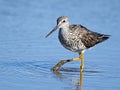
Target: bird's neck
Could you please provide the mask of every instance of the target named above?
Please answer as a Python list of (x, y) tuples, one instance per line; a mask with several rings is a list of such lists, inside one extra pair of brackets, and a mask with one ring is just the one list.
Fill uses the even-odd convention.
[(62, 27), (60, 30), (60, 34), (61, 32), (62, 37), (67, 38), (65, 39), (69, 38), (70, 34), (70, 31), (69, 26), (64, 26), (66, 27)]
[(62, 27), (61, 30), (65, 31), (69, 31), (69, 26), (64, 26), (66, 27)]

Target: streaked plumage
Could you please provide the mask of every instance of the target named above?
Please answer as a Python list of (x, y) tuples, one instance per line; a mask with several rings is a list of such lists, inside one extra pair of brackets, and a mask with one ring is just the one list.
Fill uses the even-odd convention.
[[(57, 24), (55, 28), (45, 37), (47, 37), (53, 32), (57, 29), (59, 28), (60, 30), (59, 29), (59, 34), (58, 36), (61, 43), (65, 48), (69, 50), (74, 52), (78, 52), (80, 56), (82, 54), (83, 54), (85, 50), (90, 48), (97, 44), (102, 42), (108, 39), (109, 37), (109, 35), (102, 34), (95, 32), (91, 31), (85, 27), (81, 25), (70, 25), (69, 22), (68, 18), (66, 16), (62, 16), (57, 19)], [(80, 57), (79, 57), (80, 60), (82, 58)], [(74, 58), (72, 59), (74, 60)], [(76, 61), (76, 57), (75, 59)], [(78, 61), (78, 57), (77, 59)]]
[[(62, 45), (66, 48), (72, 51), (79, 52), (79, 53), (83, 50), (87, 49), (94, 46), (95, 45), (109, 38), (107, 37), (110, 35), (101, 34), (94, 32), (91, 31), (81, 25), (70, 25), (69, 28), (68, 32), (63, 32), (65, 31), (61, 28), (59, 32), (59, 39)], [(67, 38), (66, 36), (67, 33)]]

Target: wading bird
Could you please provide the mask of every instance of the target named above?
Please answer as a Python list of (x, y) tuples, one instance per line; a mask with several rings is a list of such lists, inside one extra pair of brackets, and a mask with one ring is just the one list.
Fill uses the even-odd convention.
[(88, 49), (96, 45), (97, 44), (102, 42), (108, 39), (110, 35), (101, 34), (96, 32), (91, 31), (85, 27), (81, 25), (70, 25), (69, 19), (65, 16), (60, 16), (57, 20), (57, 24), (53, 30), (49, 32), (46, 36), (47, 37), (53, 32), (58, 29), (59, 29), (59, 35), (58, 33), (59, 40), (63, 46), (67, 49), (71, 51), (76, 52), (80, 55), (79, 56), (78, 58), (74, 58), (69, 60), (64, 60), (59, 63), (54, 67), (53, 68), (54, 71), (58, 70), (60, 67), (61, 66), (65, 63), (71, 61), (81, 60), (81, 62), (80, 71), (82, 72), (84, 68), (84, 57), (83, 53)]

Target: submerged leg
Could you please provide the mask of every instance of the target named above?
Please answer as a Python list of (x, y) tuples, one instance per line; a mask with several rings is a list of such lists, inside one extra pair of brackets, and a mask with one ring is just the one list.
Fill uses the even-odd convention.
[(84, 68), (84, 55), (81, 53), (80, 53), (78, 58), (75, 58), (67, 60), (62, 60), (52, 68), (53, 71), (57, 71), (62, 65), (68, 62), (79, 60), (81, 60), (80, 72), (81, 71), (82, 72)]
[(73, 61), (74, 60), (62, 60), (52, 68), (53, 71), (57, 71), (62, 65), (68, 62)]

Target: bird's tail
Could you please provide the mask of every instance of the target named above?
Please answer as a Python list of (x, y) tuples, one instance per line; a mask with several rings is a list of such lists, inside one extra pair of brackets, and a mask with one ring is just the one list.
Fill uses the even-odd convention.
[(108, 38), (112, 35), (104, 35), (104, 33), (101, 37), (102, 41), (104, 41), (108, 39), (110, 39)]

